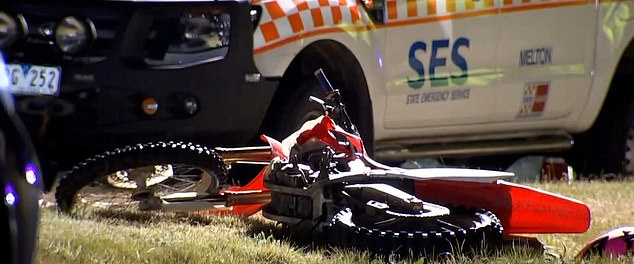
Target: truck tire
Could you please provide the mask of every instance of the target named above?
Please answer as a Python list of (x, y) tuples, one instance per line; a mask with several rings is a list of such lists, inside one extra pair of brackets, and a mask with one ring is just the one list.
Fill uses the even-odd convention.
[(581, 177), (602, 176), (606, 174), (617, 174), (630, 177), (634, 172), (634, 97), (630, 89), (626, 89), (630, 78), (625, 78), (617, 75), (613, 81), (611, 89), (605, 99), (602, 109), (593, 125), (588, 131), (574, 137), (575, 142), (569, 156), (570, 163)]
[(314, 96), (320, 98), (324, 98), (325, 94), (319, 83), (317, 81), (303, 80), (296, 88), (295, 92), (289, 97), (288, 104), (282, 107), (282, 112), (283, 116), (278, 117), (280, 122), (278, 122), (273, 131), (272, 135), (275, 139), (282, 140), (300, 128), (304, 122), (314, 119), (325, 113), (321, 105), (316, 102), (309, 101), (309, 96)]
[(622, 172), (626, 175), (631, 177), (634, 172), (634, 107), (630, 107), (630, 111), (629, 112), (627, 125), (628, 129), (626, 136), (625, 147), (625, 153), (622, 165)]

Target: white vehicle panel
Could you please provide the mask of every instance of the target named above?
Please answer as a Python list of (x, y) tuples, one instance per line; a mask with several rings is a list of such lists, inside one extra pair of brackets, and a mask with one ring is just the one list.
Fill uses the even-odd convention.
[[(285, 35), (291, 28), (284, 24), (285, 18), (274, 19), (280, 34), (278, 40), (265, 40), (259, 31), (255, 35), (255, 61), (263, 76), (282, 76), (290, 63), (303, 48), (317, 41), (332, 40), (342, 44), (352, 52), (363, 69), (371, 96), (376, 140), (455, 134), (460, 135), (528, 130), (555, 130), (582, 131), (591, 125), (601, 107), (615, 68), (634, 31), (631, 21), (633, 5), (631, 1), (619, 2), (511, 0), (459, 1), (436, 0), (432, 1), (416, 1), (416, 15), (413, 22), (402, 17), (389, 18), (389, 10), (385, 10), (387, 24), (373, 23), (366, 12), (360, 12), (361, 22), (330, 25), (332, 17), (324, 16), (325, 24), (320, 27), (310, 27), (305, 13), (300, 13), (306, 27), (301, 32)], [(547, 84), (548, 92), (543, 109), (520, 117), (523, 109), (536, 105), (537, 99), (527, 99), (526, 93), (541, 84)], [(407, 81), (420, 79), (419, 70), (411, 66), (410, 50), (415, 42), (424, 42), (427, 48), (415, 50), (413, 57), (422, 64), (424, 85), (419, 88), (412, 88)], [(452, 53), (457, 39), (468, 39), (468, 48), (465, 44), (456, 50), (468, 67), (468, 77), (464, 83), (452, 81), (451, 76), (461, 76), (464, 66), (455, 62)], [(451, 98), (452, 92), (457, 90), (456, 96), (468, 89), (468, 99), (463, 92), (463, 100), (443, 99), (434, 101), (430, 96), (420, 101), (425, 92), (441, 92)], [(521, 51), (549, 50), (549, 63), (536, 63), (536, 56), (525, 57), (523, 66)], [(431, 86), (430, 69), (435, 40), (435, 77), (449, 77), (444, 85)], [(395, 5), (398, 14), (410, 12), (406, 0), (392, 0), (385, 3)], [(353, 1), (344, 1), (347, 7), (364, 9)], [(427, 14), (435, 3), (436, 13)], [(454, 8), (448, 8), (448, 3), (456, 4)]]
[(613, 2), (607, 1), (598, 5), (599, 9), (597, 21), (598, 23), (595, 36), (596, 40), (595, 59), (595, 63), (592, 87), (586, 103), (578, 120), (574, 120), (567, 125), (572, 132), (580, 132), (585, 130), (591, 126), (600, 111), (614, 75), (617, 66), (626, 48), (630, 43), (634, 34), (634, 1)]
[[(485, 123), (489, 121), (494, 105), (490, 102), (495, 96), (494, 86), (497, 81), (495, 62), (498, 26), (493, 19), (495, 15), (494, 1), (479, 1), (469, 10), (465, 10), (467, 4), (450, 1), (436, 1), (436, 11), (432, 14), (427, 13), (413, 17), (389, 19), (387, 25), (387, 39), (385, 51), (385, 73), (387, 81), (385, 87), (387, 95), (385, 121), (385, 129), (420, 128), (464, 124)], [(399, 13), (406, 9), (408, 1), (397, 1)], [(461, 15), (465, 18), (452, 18), (457, 14)], [(418, 1), (419, 5), (430, 2)], [(490, 6), (485, 6), (484, 2), (489, 2)]]
[[(500, 42), (498, 46), (498, 65), (500, 72), (500, 82), (498, 96), (505, 100), (497, 100), (492, 122), (516, 122), (522, 120), (527, 121), (545, 119), (564, 119), (576, 117), (583, 106), (590, 89), (594, 54), (594, 34), (588, 34), (594, 31), (596, 21), (594, 5), (585, 1), (560, 1), (538, 3), (525, 6), (528, 10), (514, 11), (512, 6), (504, 6), (496, 19), (500, 22)], [(561, 4), (570, 4), (561, 8)]]

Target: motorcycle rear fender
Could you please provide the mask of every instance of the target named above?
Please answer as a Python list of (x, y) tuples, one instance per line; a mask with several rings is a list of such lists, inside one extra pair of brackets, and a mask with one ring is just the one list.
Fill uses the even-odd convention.
[(438, 180), (423, 180), (415, 182), (415, 192), (416, 196), (426, 201), (441, 204), (451, 204), (455, 206), (482, 208), (492, 211), (501, 220), (505, 234), (569, 233), (583, 233), (589, 229), (591, 221), (590, 209), (587, 205), (577, 200), (530, 187), (501, 180), (497, 180), (490, 182), (477, 182)]

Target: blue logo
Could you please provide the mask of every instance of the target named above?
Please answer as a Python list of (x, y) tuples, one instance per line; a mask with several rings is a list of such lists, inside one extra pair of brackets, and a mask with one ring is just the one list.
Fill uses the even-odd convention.
[[(416, 57), (416, 52), (421, 51), (426, 54), (428, 50), (427, 42), (421, 41), (417, 41), (412, 44), (409, 51), (409, 65), (417, 74), (417, 78), (413, 78), (407, 77), (408, 86), (414, 89), (419, 89), (423, 87), (426, 79), (425, 75), (427, 72), (432, 87), (445, 86), (449, 85), (449, 81), (457, 85), (465, 84), (468, 77), (468, 66), (467, 61), (464, 56), (460, 53), (461, 48), (469, 48), (470, 42), (469, 38), (460, 37), (451, 43), (449, 39), (440, 39), (431, 41), (431, 53), (429, 57), (428, 67), (426, 72), (425, 65), (422, 60)], [(439, 56), (439, 50), (451, 48), (451, 62), (460, 69), (460, 74), (456, 75), (449, 75), (437, 74), (437, 68), (447, 66), (447, 58)]]

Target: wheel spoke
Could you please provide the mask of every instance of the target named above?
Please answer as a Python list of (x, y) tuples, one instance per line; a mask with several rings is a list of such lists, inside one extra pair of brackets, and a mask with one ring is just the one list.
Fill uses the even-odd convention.
[(219, 187), (226, 182), (228, 168), (215, 150), (196, 144), (184, 142), (150, 142), (126, 146), (108, 151), (90, 158), (76, 166), (65, 176), (61, 179), (55, 192), (58, 207), (63, 211), (68, 213), (73, 211), (75, 206), (90, 208), (129, 208), (133, 210), (152, 210), (161, 208), (161, 196), (182, 192), (213, 193), (218, 191)]
[[(135, 168), (125, 171), (121, 171), (107, 176), (106, 184), (100, 184), (90, 188), (85, 188), (80, 193), (81, 197), (80, 202), (99, 208), (107, 208), (111, 207), (124, 208), (131, 208), (139, 206), (139, 201), (132, 200), (132, 196), (137, 186), (134, 176), (144, 178), (137, 174), (145, 171), (156, 171), (145, 177), (148, 184), (148, 193), (158, 197), (181, 192), (195, 192), (202, 183), (202, 177), (209, 175), (199, 168), (184, 164), (162, 165), (157, 165), (147, 166), (143, 168)], [(161, 173), (169, 172), (167, 177)]]

